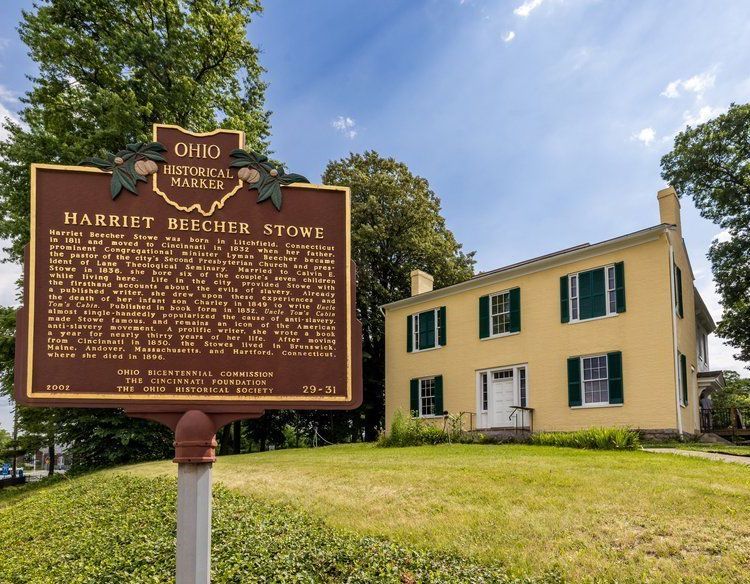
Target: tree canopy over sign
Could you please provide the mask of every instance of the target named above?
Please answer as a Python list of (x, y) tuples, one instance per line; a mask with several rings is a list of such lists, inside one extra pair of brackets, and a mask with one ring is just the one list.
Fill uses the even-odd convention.
[(32, 11), (24, 12), (19, 32), (38, 68), (31, 91), (24, 97), (25, 108), (20, 113), (22, 124), (5, 123), (10, 137), (0, 145), (0, 235), (12, 239), (11, 259), (21, 260), (23, 247), (28, 237), (29, 164), (36, 161), (75, 164), (89, 156), (115, 151), (125, 143), (150, 141), (152, 123), (161, 122), (174, 124), (199, 132), (221, 127), (245, 131), (248, 150), (265, 151), (270, 128), (269, 114), (264, 107), (264, 86), (257, 50), (247, 38), (246, 26), (261, 7), (256, 0), (164, 0), (158, 3), (147, 0), (47, 0)]
[[(0, 236), (11, 240), (8, 258), (20, 262), (29, 236), (30, 163), (37, 162), (76, 164), (91, 155), (105, 157), (127, 143), (150, 142), (153, 122), (173, 123), (198, 132), (219, 127), (245, 131), (247, 149), (265, 152), (270, 129), (269, 114), (264, 105), (265, 86), (257, 50), (248, 39), (246, 28), (261, 6), (256, 0), (165, 0), (158, 2), (147, 0), (44, 0), (25, 12), (18, 30), (38, 68), (20, 114), (21, 123), (5, 122), (8, 138), (0, 143)], [(127, 419), (119, 411), (60, 411), (46, 425), (34, 414), (34, 426), (65, 433), (65, 440), (72, 442), (76, 464), (84, 467), (125, 460), (116, 450), (133, 449), (134, 428), (142, 433), (146, 422)], [(163, 455), (170, 431), (151, 423), (151, 432), (141, 436), (156, 455)], [(10, 390), (13, 342), (0, 344), (3, 390)], [(3, 312), (2, 332), (12, 334), (12, 316)], [(100, 432), (91, 433), (91, 415), (97, 418)], [(86, 449), (76, 451), (77, 441), (87, 441)]]
[(384, 418), (384, 368), (385, 362), (384, 321), (378, 306), (410, 296), (410, 271), (420, 269), (433, 275), (436, 289), (457, 283), (473, 276), (474, 252), (465, 253), (442, 218), (440, 200), (431, 189), (427, 180), (413, 174), (406, 165), (391, 158), (385, 158), (372, 150), (361, 154), (351, 154), (348, 158), (330, 162), (322, 176), (325, 184), (350, 186), (352, 191), (352, 257), (357, 265), (357, 308), (363, 327), (363, 362), (365, 430), (367, 438), (375, 438)]
[(715, 222), (726, 232), (726, 236), (714, 241), (709, 252), (714, 277), (723, 307), (723, 314), (718, 329), (720, 335), (739, 351), (737, 358), (750, 362), (750, 104), (733, 105), (728, 112), (694, 128), (689, 127), (676, 137), (673, 150), (661, 159), (662, 175), (680, 194), (692, 197), (701, 215)]

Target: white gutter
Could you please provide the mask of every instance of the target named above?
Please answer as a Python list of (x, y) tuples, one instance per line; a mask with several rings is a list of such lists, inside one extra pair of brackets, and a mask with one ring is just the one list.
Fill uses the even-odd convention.
[(671, 233), (667, 231), (667, 239), (669, 244), (670, 292), (669, 304), (671, 313), (672, 323), (673, 359), (675, 384), (676, 412), (677, 429), (681, 436), (683, 431), (680, 393), (681, 393), (679, 369), (679, 358), (677, 328), (677, 319), (675, 307), (675, 274), (674, 251), (671, 239)]

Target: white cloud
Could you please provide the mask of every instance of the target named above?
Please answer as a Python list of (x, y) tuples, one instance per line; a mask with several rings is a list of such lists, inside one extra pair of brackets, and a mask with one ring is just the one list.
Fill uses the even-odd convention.
[(704, 106), (699, 109), (697, 113), (692, 113), (686, 110), (683, 114), (683, 127), (688, 126), (696, 126), (704, 123), (717, 116), (727, 112), (726, 108), (716, 108), (709, 106)]
[(16, 114), (12, 112), (1, 103), (0, 104), (0, 141), (5, 141), (8, 137), (8, 133), (3, 126), (6, 120), (9, 119), (14, 122), (20, 123), (20, 121)]
[(669, 82), (661, 95), (671, 99), (679, 97), (682, 91), (694, 93), (697, 97), (701, 98), (706, 91), (714, 86), (716, 78), (714, 71), (712, 70), (694, 75), (686, 80), (679, 79)]
[(357, 136), (356, 121), (350, 117), (346, 116), (338, 116), (332, 123), (332, 127), (339, 132), (348, 138), (353, 139)]
[(516, 8), (512, 11), (518, 16), (524, 17), (528, 17), (534, 10), (541, 6), (544, 0), (526, 0), (525, 2)]
[(18, 102), (15, 92), (12, 91), (0, 83), (0, 102), (10, 103), (11, 102), (13, 103)]
[(514, 31), (509, 31), (503, 35), (502, 38), (503, 42), (508, 43), (514, 40), (514, 39), (516, 35)]
[(731, 240), (731, 235), (728, 230), (723, 230), (714, 236), (714, 241), (717, 241), (723, 243), (727, 242)]
[(647, 127), (642, 129), (630, 138), (642, 142), (646, 146), (650, 145), (654, 141), (655, 137), (655, 133), (654, 129), (650, 127)]
[(661, 94), (663, 96), (669, 98), (674, 98), (679, 97), (680, 93), (679, 92), (679, 87), (682, 82), (681, 80), (676, 80), (669, 83), (665, 89)]

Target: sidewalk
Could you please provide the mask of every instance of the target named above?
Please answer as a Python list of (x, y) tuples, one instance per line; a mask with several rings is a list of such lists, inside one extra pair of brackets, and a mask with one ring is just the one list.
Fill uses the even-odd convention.
[(750, 466), (750, 457), (738, 456), (717, 453), (688, 450), (684, 450), (676, 448), (643, 448), (644, 451), (655, 453), (665, 453), (685, 456), (689, 456), (730, 463), (735, 463)]

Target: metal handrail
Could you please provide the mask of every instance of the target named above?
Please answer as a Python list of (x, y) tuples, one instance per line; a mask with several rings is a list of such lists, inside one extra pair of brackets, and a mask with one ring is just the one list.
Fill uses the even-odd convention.
[(700, 408), (700, 427), (702, 432), (727, 431), (731, 430), (733, 437), (739, 430), (744, 434), (750, 427), (750, 407), (742, 407), (730, 406), (732, 407), (714, 408)]
[(534, 409), (524, 406), (511, 406), (512, 411), (508, 418), (509, 422), (513, 418), (515, 418), (515, 428), (517, 432), (519, 428), (518, 421), (518, 413), (521, 412), (521, 418), (523, 423), (523, 412), (529, 412), (529, 422), (528, 426), (529, 432), (533, 432), (533, 413)]

